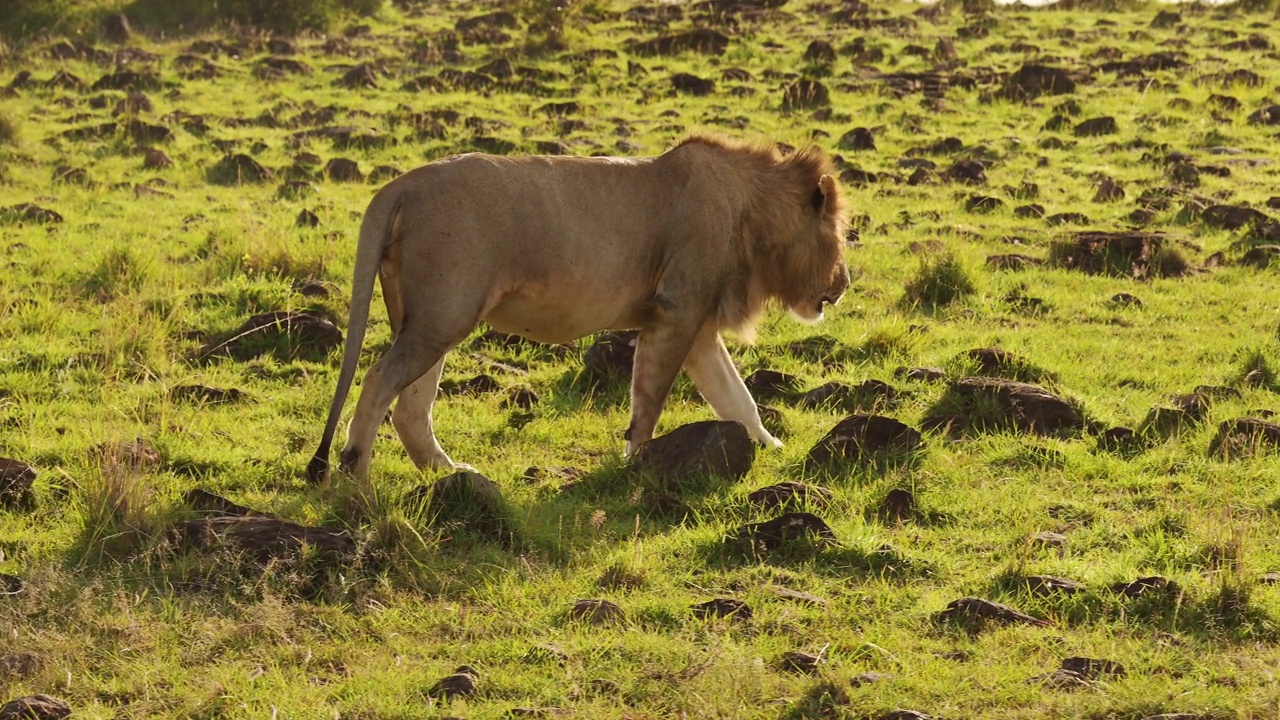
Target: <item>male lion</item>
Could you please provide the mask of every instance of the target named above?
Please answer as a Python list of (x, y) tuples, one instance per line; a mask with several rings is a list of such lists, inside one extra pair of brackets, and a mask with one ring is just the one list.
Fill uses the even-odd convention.
[(455, 467), (434, 436), (431, 413), (445, 356), (482, 320), (497, 330), (545, 343), (564, 343), (601, 330), (639, 328), (632, 382), (632, 420), (625, 436), (627, 454), (652, 437), (662, 406), (682, 366), (720, 418), (742, 423), (755, 441), (772, 446), (782, 445), (767, 430), (719, 335), (722, 329), (749, 335), (768, 301), (777, 301), (805, 321), (820, 321), (825, 303), (836, 303), (850, 283), (843, 255), (845, 207), (829, 161), (812, 147), (785, 155), (774, 147), (745, 144), (718, 137), (697, 136), (654, 158), (507, 157), (471, 153), (431, 163), (394, 179), (374, 196), (362, 222), (355, 266), (349, 328), (337, 389), (319, 446), (307, 469), (313, 483), (326, 477), (332, 440), (359, 358), (376, 276), (380, 278), (394, 339), (386, 355), (368, 371), (341, 457), (342, 469), (366, 476), (377, 427), (398, 395), (392, 422), (410, 457), (419, 468)]

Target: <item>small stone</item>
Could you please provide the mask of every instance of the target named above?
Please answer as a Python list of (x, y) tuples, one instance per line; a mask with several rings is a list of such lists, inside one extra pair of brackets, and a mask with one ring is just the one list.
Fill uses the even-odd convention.
[(823, 519), (808, 512), (791, 512), (779, 516), (769, 521), (744, 525), (737, 529), (734, 535), (735, 540), (749, 543), (768, 552), (779, 549), (789, 542), (803, 538), (807, 538), (819, 545), (830, 544), (836, 540), (835, 534)]
[(878, 514), (887, 520), (897, 522), (901, 522), (916, 514), (916, 504), (914, 496), (907, 490), (896, 488), (888, 493), (878, 509)]
[(365, 178), (355, 161), (344, 158), (333, 158), (324, 166), (323, 175), (332, 182), (362, 182)]
[(0, 707), (0, 720), (59, 720), (71, 716), (71, 707), (65, 701), (42, 694), (38, 694), (13, 700)]
[(7, 679), (26, 679), (38, 673), (43, 663), (41, 657), (35, 653), (29, 652), (20, 652), (0, 656), (0, 678)]
[(923, 439), (918, 431), (895, 419), (877, 415), (855, 414), (842, 420), (810, 450), (805, 461), (805, 467), (811, 470), (828, 466), (834, 462), (855, 463), (909, 456), (923, 448)]
[(893, 674), (870, 671), (853, 676), (850, 680), (850, 684), (855, 688), (861, 687), (886, 681), (893, 678)]
[(825, 507), (833, 495), (828, 489), (819, 486), (790, 481), (786, 481), (755, 490), (748, 495), (748, 501), (751, 505), (760, 507), (767, 510), (776, 510), (793, 503), (803, 505), (810, 505), (820, 508)]
[(0, 596), (12, 596), (20, 594), (25, 591), (25, 585), (23, 581), (16, 576), (8, 574), (0, 573)]
[(1032, 595), (1044, 597), (1052, 596), (1058, 594), (1069, 595), (1084, 591), (1084, 586), (1080, 583), (1066, 578), (1044, 575), (1031, 575), (1022, 580)]
[(781, 670), (786, 672), (809, 675), (816, 675), (819, 665), (824, 661), (821, 656), (802, 651), (787, 651), (781, 656), (778, 663)]
[(624, 619), (624, 613), (618, 605), (608, 600), (600, 599), (585, 599), (576, 601), (570, 609), (569, 616), (571, 620), (584, 622), (594, 625), (599, 625), (615, 623)]
[(1118, 583), (1112, 586), (1112, 591), (1129, 598), (1135, 598), (1150, 594), (1178, 595), (1182, 592), (1179, 585), (1173, 581), (1160, 576), (1144, 576), (1127, 583)]
[(1008, 624), (1025, 624), (1044, 627), (1052, 625), (1051, 622), (1030, 616), (1004, 604), (974, 597), (964, 597), (951, 602), (947, 608), (935, 617), (939, 622), (958, 622), (964, 624), (971, 624), (977, 622), (993, 621)]
[(0, 508), (27, 511), (34, 509), (36, 500), (33, 488), (33, 483), (37, 476), (36, 472), (30, 465), (17, 460), (0, 457)]
[(320, 223), (320, 218), (313, 211), (306, 209), (302, 209), (299, 213), (295, 221), (295, 226), (300, 227), (317, 227)]
[(752, 619), (752, 612), (748, 604), (740, 600), (729, 598), (718, 598), (690, 606), (696, 616), (703, 618), (729, 618), (736, 621), (746, 621)]
[(167, 169), (173, 165), (173, 161), (161, 150), (154, 148), (150, 148), (145, 151), (143, 164), (144, 168), (151, 169)]
[(459, 667), (454, 673), (439, 680), (428, 689), (426, 695), (433, 700), (448, 702), (456, 698), (462, 698), (474, 696), (477, 690), (478, 675), (472, 666), (463, 665)]
[(1048, 531), (1042, 531), (1031, 536), (1030, 543), (1038, 547), (1060, 549), (1064, 547), (1066, 543), (1066, 537), (1059, 533)]

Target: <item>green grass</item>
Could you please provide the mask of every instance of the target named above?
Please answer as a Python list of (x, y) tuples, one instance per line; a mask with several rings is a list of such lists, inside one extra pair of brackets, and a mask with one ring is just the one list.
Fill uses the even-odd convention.
[[(147, 26), (127, 45), (159, 56), (131, 62), (161, 75), (141, 120), (170, 127), (172, 168), (146, 170), (138, 143), (120, 133), (74, 141), (62, 133), (107, 122), (124, 93), (43, 86), (60, 69), (93, 85), (114, 63), (48, 56), (53, 37), (28, 37), (3, 58), (0, 88), (25, 68), (36, 82), (4, 98), (4, 117), (21, 128), (19, 143), (0, 136), (0, 208), (30, 202), (62, 214), (62, 224), (0, 224), (0, 452), (37, 468), (35, 512), (0, 511), (0, 572), (22, 576), (27, 592), (0, 602), (0, 653), (38, 652), (41, 666), (32, 676), (0, 676), (0, 700), (41, 692), (67, 699), (79, 717), (502, 717), (515, 707), (559, 708), (572, 718), (861, 718), (909, 707), (943, 718), (1135, 718), (1175, 710), (1213, 717), (1279, 718), (1280, 587), (1259, 580), (1280, 567), (1280, 461), (1274, 453), (1228, 462), (1207, 454), (1219, 422), (1277, 408), (1280, 291), (1275, 272), (1236, 262), (1256, 239), (1181, 216), (1191, 199), (1265, 206), (1280, 186), (1275, 156), (1275, 127), (1247, 124), (1249, 114), (1273, 102), (1280, 66), (1272, 52), (1224, 47), (1276, 28), (1273, 12), (1179, 6), (1185, 29), (1148, 27), (1162, 5), (1134, 2), (1045, 11), (946, 2), (931, 21), (917, 5), (873, 4), (873, 29), (834, 26), (819, 7), (797, 1), (733, 28), (684, 9), (670, 33), (708, 24), (732, 35), (724, 56), (628, 57), (622, 48), (661, 31), (623, 16), (630, 3), (574, 3), (558, 42), (528, 13), (489, 45), (456, 30), (457, 20), (502, 8), (499, 4), (387, 2), (360, 32), (293, 38), (311, 73), (260, 79), (253, 69), (270, 52), (256, 33), (225, 30), (168, 37)], [(529, 420), (500, 405), (505, 393), (444, 397), (434, 412), (442, 445), (499, 484), (506, 542), (488, 540), (472, 514), (424, 506), (411, 493), (436, 478), (416, 472), (387, 425), (380, 431), (371, 483), (309, 487), (302, 478), (336, 382), (338, 354), (319, 359), (269, 352), (241, 361), (208, 351), (255, 313), (294, 310), (345, 320), (358, 221), (377, 184), (333, 183), (295, 165), (298, 153), (404, 168), (473, 148), (478, 133), (533, 153), (539, 141), (561, 140), (575, 154), (657, 154), (691, 130), (717, 130), (827, 148), (853, 127), (872, 128), (877, 150), (841, 152), (878, 181), (848, 189), (862, 244), (848, 250), (853, 288), (816, 329), (771, 314), (753, 345), (730, 342), (742, 375), (767, 367), (799, 376), (802, 388), (881, 379), (906, 392), (886, 413), (916, 427), (947, 393), (946, 384), (898, 379), (898, 367), (938, 366), (957, 376), (974, 371), (967, 350), (997, 346), (1026, 360), (1012, 371), (1077, 401), (1099, 428), (1139, 426), (1151, 408), (1200, 385), (1228, 385), (1203, 421), (1124, 453), (1101, 450), (1093, 435), (1042, 438), (1005, 432), (929, 435), (912, 463), (805, 476), (802, 459), (841, 415), (779, 400), (788, 446), (761, 453), (742, 482), (693, 482), (662, 508), (651, 485), (625, 473), (620, 435), (629, 418), (624, 387), (587, 396), (575, 380), (586, 340), (565, 353), (467, 344), (448, 358), (446, 381), (485, 373), (541, 396)], [(239, 556), (185, 552), (167, 532), (172, 522), (195, 517), (181, 498), (198, 487), (291, 521), (351, 533), (361, 550), (352, 565), (329, 569), (313, 555), (256, 568)], [(1174, 190), (1150, 222), (1191, 271), (1142, 281), (1041, 265), (1010, 272), (986, 265), (988, 255), (1018, 253), (1044, 260), (1075, 228), (1013, 214), (1025, 202), (1089, 216), (1082, 229), (1123, 230), (1144, 190)], [(737, 526), (771, 517), (747, 504), (748, 492), (785, 479), (823, 483), (833, 494), (827, 507), (805, 506), (829, 522), (840, 543), (756, 556), (724, 543)], [(1014, 104), (998, 96), (1004, 75), (1035, 59), (1093, 75), (1071, 96), (1081, 110), (1062, 131), (1041, 130), (1065, 96)], [(782, 111), (782, 89), (811, 39), (826, 39), (842, 53), (828, 71), (809, 67), (831, 90), (831, 111)], [(932, 72), (930, 52), (941, 38), (954, 40), (967, 78), (937, 101), (893, 91), (872, 72)], [(401, 89), (409, 79), (478, 68), (502, 56), (539, 72), (532, 84), (485, 91)], [(933, 619), (951, 601), (970, 594), (1012, 605), (1054, 625), (995, 627), (972, 632)], [(1029, 682), (1074, 654), (1119, 661), (1128, 673), (1084, 690), (1057, 690)], [(1151, 87), (1095, 66), (1168, 49), (1186, 53), (1188, 68), (1150, 71)], [(478, 696), (433, 708), (427, 689), (464, 663), (479, 669)], [(215, 185), (219, 161), (246, 152), (275, 173), (263, 184)], [(713, 416), (683, 378), (669, 400), (659, 431)], [(176, 60), (200, 40), (245, 44), (242, 53), (208, 53), (214, 77), (184, 77)], [(900, 158), (951, 136), (967, 150), (922, 155), (938, 164), (931, 181), (909, 186)], [(622, 607), (623, 621), (598, 628), (568, 619), (573, 601), (606, 597)], [(1164, 158), (1173, 150), (1230, 170), (1175, 187)], [(720, 595), (747, 601), (751, 621), (699, 620), (688, 606)], [(316, 125), (353, 126), (387, 139), (354, 147), (293, 135)], [(1182, 593), (1125, 599), (1110, 586), (1152, 574), (1175, 580)], [(1077, 595), (1035, 597), (1020, 579), (1043, 573), (1085, 583)], [(985, 187), (948, 183), (940, 175), (960, 156), (987, 161)], [(717, 81), (711, 97), (674, 96), (668, 77), (682, 71)], [(911, 491), (918, 511), (899, 524), (877, 510), (892, 489)], [(778, 659), (790, 649), (823, 654), (816, 677), (781, 671)], [(243, 391), (230, 403), (175, 397), (173, 388), (195, 384)], [(1116, 117), (1117, 135), (1076, 138), (1069, 127), (1099, 114)], [(336, 86), (345, 66), (376, 63), (377, 88)], [(389, 327), (376, 307), (362, 369), (389, 345)], [(859, 36), (886, 59), (856, 67), (845, 46)], [(1201, 78), (1242, 67), (1263, 78), (1258, 87)], [(1125, 200), (1092, 203), (1102, 175), (1124, 185)], [(536, 108), (573, 99), (581, 105), (570, 126)], [(140, 438), (156, 450), (155, 461), (135, 462), (119, 444)], [(574, 486), (551, 474), (525, 479), (529, 466), (582, 470)], [(93, 18), (121, 3), (78, 3), (69, 17)], [(778, 585), (826, 599), (815, 607), (777, 596)], [(57, 166), (83, 168), (88, 183), (54, 182)], [(964, 210), (975, 193), (1005, 201), (985, 213)], [(419, 136), (430, 111), (462, 115)], [(1042, 530), (1067, 536), (1060, 550), (1031, 541)], [(851, 677), (873, 670), (893, 677), (856, 688)], [(280, 194), (281, 183), (296, 176), (314, 187)], [(321, 218), (317, 228), (294, 225), (303, 208)], [(1239, 109), (1209, 103), (1212, 94), (1236, 97)], [(302, 293), (312, 280), (329, 286), (328, 296)], [(754, 80), (722, 79), (726, 69), (746, 70)], [(1122, 291), (1142, 305), (1111, 302)]]

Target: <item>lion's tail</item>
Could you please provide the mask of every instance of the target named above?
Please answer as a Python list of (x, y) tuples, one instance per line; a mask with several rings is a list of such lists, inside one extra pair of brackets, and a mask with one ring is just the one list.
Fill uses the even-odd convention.
[(374, 285), (385, 248), (396, 231), (399, 220), (400, 200), (398, 196), (387, 198), (385, 194), (374, 199), (364, 217), (360, 229), (352, 286), (352, 296), (349, 311), (348, 330), (337, 388), (331, 405), (321, 441), (307, 468), (307, 479), (314, 484), (323, 481), (327, 474), (332, 443), (345, 401), (355, 374), (369, 317)]

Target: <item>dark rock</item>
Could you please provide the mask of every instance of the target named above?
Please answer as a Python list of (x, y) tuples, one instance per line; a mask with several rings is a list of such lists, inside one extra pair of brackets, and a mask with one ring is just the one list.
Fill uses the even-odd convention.
[(900, 367), (895, 370), (895, 377), (907, 380), (927, 382), (937, 382), (945, 380), (947, 376), (946, 371), (941, 368), (933, 367)]
[(1275, 104), (1259, 110), (1249, 115), (1246, 121), (1252, 125), (1265, 125), (1269, 126), (1280, 125), (1280, 104)]
[(966, 211), (974, 213), (989, 213), (1004, 207), (1004, 201), (996, 197), (981, 195), (972, 195), (966, 200), (965, 205)]
[(115, 43), (125, 43), (132, 37), (132, 29), (128, 18), (122, 13), (112, 13), (103, 18), (101, 25), (103, 36), (109, 41)]
[(377, 88), (377, 72), (375, 68), (367, 64), (360, 64), (346, 72), (335, 84), (348, 89), (369, 88)]
[(828, 65), (835, 62), (837, 58), (837, 54), (834, 48), (829, 42), (822, 40), (813, 40), (807, 47), (802, 57), (805, 61), (824, 65)]
[(783, 88), (782, 110), (791, 111), (816, 108), (830, 105), (830, 97), (828, 88), (819, 81), (810, 79), (801, 79), (787, 85)]
[(257, 512), (249, 508), (235, 503), (225, 498), (203, 489), (193, 488), (184, 495), (183, 502), (187, 507), (203, 515), (216, 516), (257, 517), (272, 517), (266, 514)]
[(1007, 77), (1001, 93), (1004, 97), (1014, 100), (1029, 100), (1045, 95), (1071, 94), (1075, 92), (1076, 83), (1064, 70), (1043, 65), (1028, 63)]
[(29, 511), (35, 508), (36, 500), (32, 485), (38, 474), (30, 465), (17, 460), (0, 457), (0, 508), (11, 510)]
[(1182, 17), (1180, 13), (1172, 10), (1160, 10), (1150, 24), (1150, 28), (1165, 29), (1174, 27), (1182, 23)]
[(302, 75), (310, 75), (313, 71), (310, 65), (300, 60), (288, 57), (266, 57), (258, 62), (254, 71), (255, 76), (263, 79), (278, 78), (281, 74)]
[(312, 183), (301, 180), (287, 180), (278, 188), (276, 194), (277, 198), (295, 200), (314, 194), (316, 192), (316, 188)]
[(1014, 213), (1015, 217), (1026, 219), (1037, 219), (1045, 217), (1046, 211), (1042, 205), (1031, 203), (1033, 204), (1022, 205), (1015, 208)]
[(1000, 254), (988, 256), (985, 263), (987, 267), (997, 270), (1003, 270), (1016, 271), (1039, 266), (1045, 262), (1041, 259), (1021, 254)]
[(1056, 266), (1096, 274), (1141, 278), (1180, 276), (1188, 271), (1187, 264), (1176, 251), (1168, 247), (1163, 234), (1140, 231), (1122, 231), (1116, 232), (1088, 231), (1076, 233), (1073, 240), (1052, 243), (1050, 249), (1050, 262)]
[(1170, 396), (1169, 403), (1152, 408), (1140, 425), (1140, 432), (1145, 435), (1150, 434), (1161, 436), (1168, 436), (1199, 425), (1209, 413), (1211, 398), (1197, 393)]
[(787, 651), (780, 657), (778, 665), (781, 670), (786, 672), (809, 675), (817, 674), (819, 666), (823, 661), (822, 656), (800, 651)]
[(988, 347), (990, 348), (975, 348), (963, 353), (957, 357), (973, 362), (979, 373), (990, 376), (1007, 377), (1011, 379), (1029, 379), (1040, 374), (1031, 362), (1025, 358), (1000, 348)]
[(130, 70), (122, 70), (103, 76), (89, 88), (94, 91), (105, 90), (131, 90), (152, 91), (160, 89), (161, 85), (159, 78), (156, 74), (148, 72), (141, 73)]
[(886, 681), (893, 678), (893, 674), (870, 671), (853, 676), (850, 680), (851, 687), (858, 688)]
[(1280, 259), (1280, 245), (1265, 244), (1252, 247), (1241, 256), (1241, 264), (1262, 269), (1269, 267)]
[(793, 394), (797, 390), (800, 381), (796, 376), (770, 369), (761, 369), (750, 374), (744, 381), (745, 385), (755, 399), (766, 401), (783, 397)]
[(1071, 595), (1085, 590), (1084, 585), (1076, 581), (1061, 577), (1042, 575), (1034, 575), (1023, 578), (1021, 582), (1028, 590), (1033, 595), (1044, 597), (1056, 595)]
[(208, 552), (222, 549), (231, 551), (261, 564), (277, 559), (295, 559), (305, 555), (329, 564), (346, 562), (354, 559), (356, 548), (354, 540), (344, 532), (325, 528), (304, 526), (262, 515), (241, 516), (222, 515), (175, 523), (168, 531), (168, 539), (180, 548)]
[(621, 384), (630, 380), (638, 334), (634, 331), (604, 333), (599, 335), (584, 354), (581, 380), (589, 390), (600, 390), (611, 385)]
[(571, 620), (584, 622), (594, 625), (610, 624), (622, 621), (625, 616), (622, 610), (617, 604), (605, 599), (586, 599), (576, 601), (570, 609), (569, 616)]
[(1280, 448), (1280, 425), (1256, 418), (1240, 418), (1235, 420), (1225, 421), (1220, 424), (1217, 433), (1211, 442), (1209, 449), (1209, 455), (1226, 459), (1235, 459), (1263, 453), (1273, 454)]
[(960, 159), (944, 172), (942, 177), (951, 182), (974, 185), (986, 183), (985, 166), (981, 161), (970, 159)]
[(274, 172), (267, 168), (250, 156), (243, 154), (232, 154), (224, 157), (207, 172), (207, 180), (213, 184), (222, 185), (236, 185), (250, 183), (265, 183), (274, 177)]
[(1009, 429), (1043, 435), (1075, 434), (1084, 428), (1085, 421), (1082, 413), (1074, 404), (1036, 385), (1001, 378), (981, 377), (967, 377), (954, 382), (938, 407), (949, 407), (958, 411), (960, 415), (942, 414), (936, 409), (925, 416), (926, 427), (944, 427), (958, 425), (960, 430)]
[(1158, 594), (1170, 596), (1176, 596), (1181, 594), (1181, 589), (1175, 582), (1160, 576), (1146, 576), (1127, 583), (1122, 582), (1112, 585), (1112, 591), (1129, 598), (1135, 598), (1150, 594)]
[(895, 419), (877, 415), (855, 414), (840, 421), (809, 451), (804, 464), (806, 470), (813, 471), (839, 463), (861, 463), (890, 460), (909, 456), (921, 450), (923, 446), (921, 435), (917, 430)]
[(362, 182), (365, 178), (355, 161), (344, 158), (333, 158), (324, 166), (323, 175), (329, 180), (335, 182)]
[(216, 404), (236, 402), (245, 398), (246, 394), (241, 390), (234, 388), (217, 388), (196, 384), (174, 386), (169, 393), (170, 400), (179, 401), (184, 401), (211, 404)]
[(506, 546), (514, 546), (519, 539), (518, 531), (512, 514), (497, 484), (483, 475), (474, 471), (460, 470), (437, 480), (429, 486), (419, 486), (406, 495), (403, 503), (406, 507), (417, 508), (435, 527), (458, 526), (474, 534)]
[(1051, 622), (1025, 614), (1007, 605), (975, 597), (964, 597), (951, 602), (948, 607), (936, 616), (937, 621), (955, 623), (967, 626), (978, 626), (991, 622), (1006, 624), (1026, 624), (1041, 627), (1052, 626)]
[(643, 444), (636, 450), (631, 465), (633, 470), (667, 482), (693, 477), (706, 476), (736, 480), (744, 476), (750, 469), (755, 457), (756, 446), (740, 423), (724, 421), (703, 421), (689, 424)]
[(18, 577), (10, 574), (0, 573), (0, 597), (19, 595), (25, 591), (25, 583)]
[(662, 36), (632, 45), (631, 52), (641, 56), (672, 55), (688, 51), (719, 56), (725, 52), (730, 41), (729, 36), (714, 30), (703, 28), (697, 28), (691, 31), (674, 35)]
[(306, 209), (302, 209), (295, 220), (295, 226), (300, 227), (310, 227), (312, 228), (320, 226), (320, 219), (313, 211)]
[(300, 357), (323, 360), (332, 351), (342, 345), (343, 334), (331, 321), (311, 313), (279, 311), (254, 315), (232, 332), (230, 338), (208, 349), (206, 354), (225, 353), (238, 360), (247, 360), (267, 352), (290, 359)]
[(1076, 673), (1085, 678), (1092, 680), (1106, 678), (1118, 678), (1126, 675), (1126, 669), (1119, 663), (1110, 660), (1073, 656), (1062, 659), (1061, 669)]
[(1053, 672), (1033, 677), (1027, 681), (1031, 683), (1042, 685), (1046, 687), (1058, 690), (1089, 689), (1094, 687), (1094, 682), (1075, 672), (1059, 668)]
[(1073, 129), (1073, 134), (1078, 137), (1093, 137), (1105, 135), (1114, 134), (1118, 132), (1118, 127), (1115, 118), (1108, 116), (1094, 118), (1088, 119), (1076, 125)]
[(688, 73), (678, 73), (670, 77), (671, 84), (675, 91), (686, 93), (696, 96), (706, 96), (712, 94), (715, 89), (715, 81), (710, 79), (704, 79)]
[(1030, 537), (1030, 544), (1035, 547), (1042, 548), (1062, 549), (1067, 543), (1066, 537), (1060, 533), (1049, 531), (1042, 531), (1036, 533)]
[(443, 678), (432, 685), (426, 692), (427, 697), (436, 701), (449, 702), (457, 698), (466, 698), (474, 696), (477, 692), (478, 674), (473, 667), (465, 665), (456, 669), (454, 673)]
[(887, 521), (902, 522), (916, 514), (916, 501), (911, 492), (900, 488), (895, 488), (888, 493), (878, 508), (878, 515)]
[(692, 605), (691, 609), (696, 616), (706, 619), (715, 618), (729, 618), (736, 621), (749, 621), (752, 617), (752, 611), (746, 602), (730, 598), (717, 598), (705, 602)]
[(1139, 449), (1142, 445), (1142, 437), (1132, 429), (1125, 427), (1112, 427), (1101, 434), (1096, 442), (1099, 450), (1114, 452), (1124, 452)]
[(23, 680), (36, 675), (44, 664), (40, 655), (32, 652), (18, 652), (0, 656), (0, 680)]
[(167, 169), (173, 165), (172, 160), (161, 150), (153, 148), (146, 149), (144, 157), (143, 167), (149, 169)]
[(0, 708), (0, 720), (59, 720), (71, 716), (71, 707), (65, 701), (42, 694), (38, 694), (11, 700)]
[(876, 147), (873, 135), (870, 129), (863, 127), (859, 127), (851, 130), (842, 135), (837, 144), (839, 148), (844, 150), (865, 151), (874, 151)]
[(1125, 191), (1120, 183), (1110, 178), (1103, 178), (1099, 184), (1093, 200), (1096, 203), (1109, 203), (1118, 201), (1124, 199), (1125, 195)]
[(755, 490), (748, 495), (748, 503), (766, 510), (777, 510), (791, 504), (810, 505), (820, 508), (825, 507), (831, 498), (833, 493), (823, 487), (790, 481), (786, 481)]
[(514, 387), (510, 389), (500, 405), (503, 409), (510, 408), (516, 408), (522, 410), (530, 410), (539, 402), (539, 397), (535, 391), (527, 387)]
[(769, 552), (777, 550), (792, 541), (805, 538), (819, 545), (834, 543), (836, 536), (826, 522), (816, 515), (805, 512), (789, 512), (768, 521), (744, 525), (738, 528), (733, 537), (736, 541), (748, 543), (754, 548)]
[(461, 395), (472, 396), (495, 393), (502, 390), (502, 384), (491, 376), (481, 373), (466, 380), (460, 381), (445, 381), (440, 384), (440, 392), (445, 395)]
[(1229, 230), (1236, 230), (1250, 225), (1261, 226), (1272, 220), (1268, 215), (1250, 207), (1217, 204), (1204, 208), (1200, 214), (1201, 221), (1208, 225), (1220, 227)]

